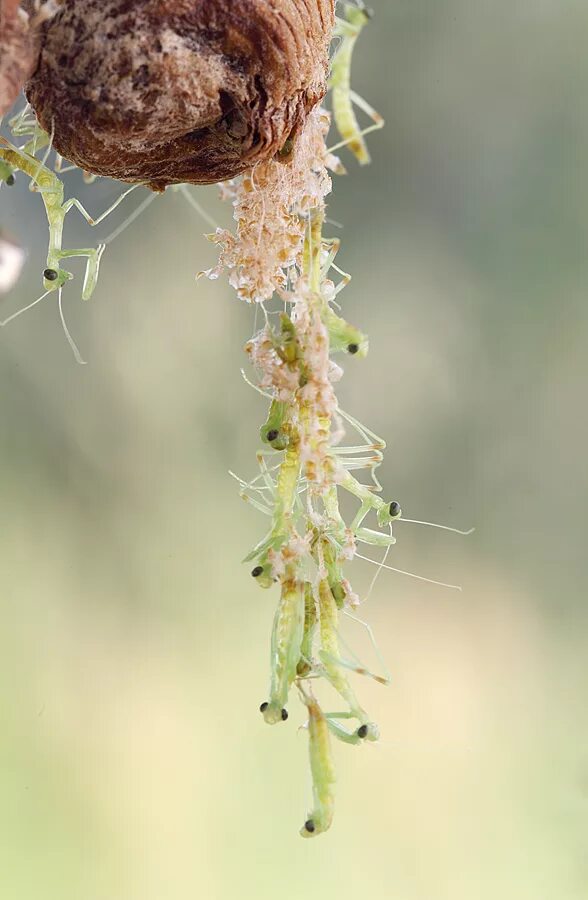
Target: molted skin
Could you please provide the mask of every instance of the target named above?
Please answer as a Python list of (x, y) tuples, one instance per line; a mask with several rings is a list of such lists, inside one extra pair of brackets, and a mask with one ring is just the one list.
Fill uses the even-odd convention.
[(132, 182), (145, 182), (157, 192), (176, 182), (211, 183), (229, 179), (281, 150), (291, 134), (301, 127), (308, 113), (325, 95), (328, 64), (328, 48), (334, 21), (334, 0), (64, 0), (62, 10), (43, 27), (43, 44), (38, 67), (26, 87), (27, 97), (45, 130), (53, 134), (53, 145), (64, 157), (89, 172)]

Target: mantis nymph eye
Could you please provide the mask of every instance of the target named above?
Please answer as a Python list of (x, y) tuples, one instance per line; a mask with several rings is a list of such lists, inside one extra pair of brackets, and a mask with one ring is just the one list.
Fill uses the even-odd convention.
[(50, 268), (46, 268), (43, 272), (43, 278), (47, 281), (52, 282), (58, 280), (59, 274), (57, 270)]
[(312, 834), (315, 830), (315, 825), (312, 819), (308, 819), (305, 823), (304, 827), (306, 831)]
[(261, 704), (259, 710), (260, 708), (260, 712), (265, 712), (269, 705), (270, 704), (266, 701)]
[(15, 179), (14, 174), (10, 173), (6, 178), (5, 181), (6, 185), (12, 187), (15, 183)]
[(347, 350), (349, 354), (354, 355), (359, 352), (359, 345), (356, 343), (351, 343), (347, 346)]
[(282, 721), (286, 721), (288, 719), (288, 715), (289, 715), (286, 709), (284, 707), (281, 712), (281, 715)]
[(362, 724), (357, 730), (357, 734), (361, 739), (365, 739), (367, 737), (368, 733), (368, 728), (367, 724)]
[(261, 576), (262, 575), (264, 570), (263, 567), (258, 565), (252, 570), (251, 574), (253, 578), (257, 578)]
[(279, 436), (279, 432), (277, 429), (273, 429), (267, 432), (267, 441), (270, 443), (276, 441)]
[(401, 513), (401, 509), (400, 504), (396, 501), (390, 502), (389, 513), (390, 517), (394, 518), (398, 517)]

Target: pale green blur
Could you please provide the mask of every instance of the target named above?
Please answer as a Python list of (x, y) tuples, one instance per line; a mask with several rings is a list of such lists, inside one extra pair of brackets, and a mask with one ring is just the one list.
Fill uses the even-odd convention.
[[(368, 138), (374, 165), (362, 170), (346, 155), (350, 178), (338, 178), (329, 216), (345, 225), (339, 264), (355, 278), (341, 296), (345, 317), (371, 336), (368, 359), (344, 358), (343, 407), (389, 440), (381, 480), (407, 516), (478, 529), (469, 539), (408, 524), (398, 525), (389, 564), (464, 586), (461, 595), (384, 572), (362, 614), (372, 625), (393, 677), (389, 688), (356, 678), (357, 692), (383, 731), (380, 744), (335, 747), (338, 774), (336, 814), (331, 832), (309, 843), (297, 835), (312, 802), (303, 708), (293, 696), (289, 722), (269, 730), (257, 709), (267, 695), (269, 642), (276, 592), (259, 590), (240, 561), (267, 527), (262, 516), (242, 502), (227, 469), (252, 477), (266, 406), (239, 376), (254, 318), (225, 285), (194, 280), (216, 258), (195, 213), (177, 193), (160, 198), (104, 255), (98, 287), (90, 303), (81, 302), (82, 263), (63, 297), (68, 323), (89, 365), (78, 368), (63, 337), (54, 296), (0, 332), (1, 645), (0, 650), (0, 897), (4, 900), (474, 900), (583, 900), (588, 893), (588, 766), (586, 565), (588, 313), (588, 114), (586, 109), (588, 8), (581, 0), (372, 0), (377, 12), (357, 46), (354, 86), (387, 118), (387, 129)], [(0, 300), (1, 319), (40, 294), (47, 240), (42, 204), (20, 179), (0, 192), (0, 222), (30, 248), (26, 271), (16, 291)], [(121, 189), (110, 182), (86, 187), (76, 174), (66, 184), (93, 213), (107, 207)], [(118, 213), (97, 235), (71, 213), (63, 246), (98, 241), (123, 219)], [(359, 626), (349, 623), (344, 635), (368, 665), (378, 665)], [(227, 217), (211, 189), (195, 193), (214, 217)], [(373, 569), (357, 561), (353, 584), (365, 592)]]

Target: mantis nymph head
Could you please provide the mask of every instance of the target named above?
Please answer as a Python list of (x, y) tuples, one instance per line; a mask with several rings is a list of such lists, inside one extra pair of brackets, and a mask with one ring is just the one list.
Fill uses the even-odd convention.
[(13, 186), (15, 183), (14, 169), (10, 165), (2, 160), (0, 160), (0, 183), (4, 183), (8, 186)]
[(43, 272), (43, 286), (46, 291), (53, 291), (57, 290), (65, 285), (65, 283), (73, 278), (72, 274), (63, 269), (47, 268)]
[(271, 573), (271, 566), (259, 564), (255, 566), (251, 572), (252, 577), (255, 579), (259, 586), (266, 589), (272, 587), (275, 581)]
[(273, 400), (270, 409), (267, 420), (260, 428), (260, 437), (263, 442), (270, 445), (274, 450), (279, 451), (285, 450), (289, 446), (290, 440), (287, 431), (284, 427), (288, 413), (288, 404), (277, 400)]
[(380, 731), (378, 725), (372, 722), (364, 723), (357, 729), (357, 736), (363, 740), (367, 740), (373, 742), (378, 741), (380, 737)]
[(275, 703), (267, 701), (261, 704), (260, 709), (267, 724), (275, 724), (281, 721), (286, 721), (288, 718), (288, 713), (286, 709), (281, 707)]
[(329, 336), (330, 348), (331, 352), (345, 352), (351, 355), (360, 358), (366, 358), (369, 348), (369, 340), (367, 336), (343, 319), (329, 308), (325, 318)]
[(392, 501), (390, 504), (383, 507), (377, 513), (378, 524), (382, 527), (387, 525), (394, 521), (398, 520), (402, 515), (402, 510), (400, 504), (396, 501)]
[(350, 4), (346, 4), (345, 11), (345, 18), (348, 24), (359, 32), (368, 22), (373, 17), (374, 11), (362, 5), (360, 7)]

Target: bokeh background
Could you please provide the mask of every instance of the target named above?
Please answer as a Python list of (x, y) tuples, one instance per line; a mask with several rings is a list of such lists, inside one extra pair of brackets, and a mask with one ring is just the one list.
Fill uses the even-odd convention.
[[(354, 86), (386, 116), (387, 130), (370, 138), (374, 165), (337, 180), (329, 214), (344, 225), (341, 263), (355, 278), (343, 296), (345, 313), (372, 336), (369, 360), (347, 362), (341, 404), (389, 441), (381, 480), (410, 516), (478, 530), (469, 539), (405, 524), (389, 562), (420, 574), (463, 584), (460, 594), (385, 572), (364, 610), (393, 675), (392, 686), (356, 685), (383, 728), (380, 746), (337, 747), (338, 805), (333, 829), (315, 842), (297, 837), (310, 801), (306, 738), (294, 699), (289, 726), (268, 730), (256, 710), (266, 691), (268, 645), (275, 595), (258, 591), (240, 561), (267, 523), (240, 500), (228, 469), (252, 477), (264, 404), (239, 376), (254, 318), (223, 283), (195, 282), (195, 273), (214, 262), (214, 249), (200, 236), (207, 228), (179, 194), (167, 193), (107, 249), (96, 294), (87, 305), (79, 301), (79, 277), (65, 294), (66, 315), (88, 365), (77, 367), (64, 340), (54, 298), (48, 300), (0, 332), (0, 894), (11, 900), (271, 900), (370, 897), (379, 900), (579, 900), (588, 894), (588, 769), (586, 565), (588, 324), (588, 116), (586, 111), (588, 7), (583, 0), (373, 0), (377, 15), (357, 49)], [(0, 221), (28, 247), (27, 268), (17, 288), (0, 301), (2, 319), (38, 295), (47, 238), (41, 203), (23, 180), (0, 195)], [(121, 188), (107, 181), (88, 188), (74, 172), (66, 185), (94, 211), (107, 206)], [(65, 235), (70, 247), (99, 239), (72, 213)], [(194, 192), (213, 216), (227, 220), (213, 189)], [(372, 662), (361, 629), (345, 632), (356, 650)], [(353, 580), (365, 590), (373, 570), (357, 561)], [(102, 237), (125, 217), (123, 211), (102, 227)]]

